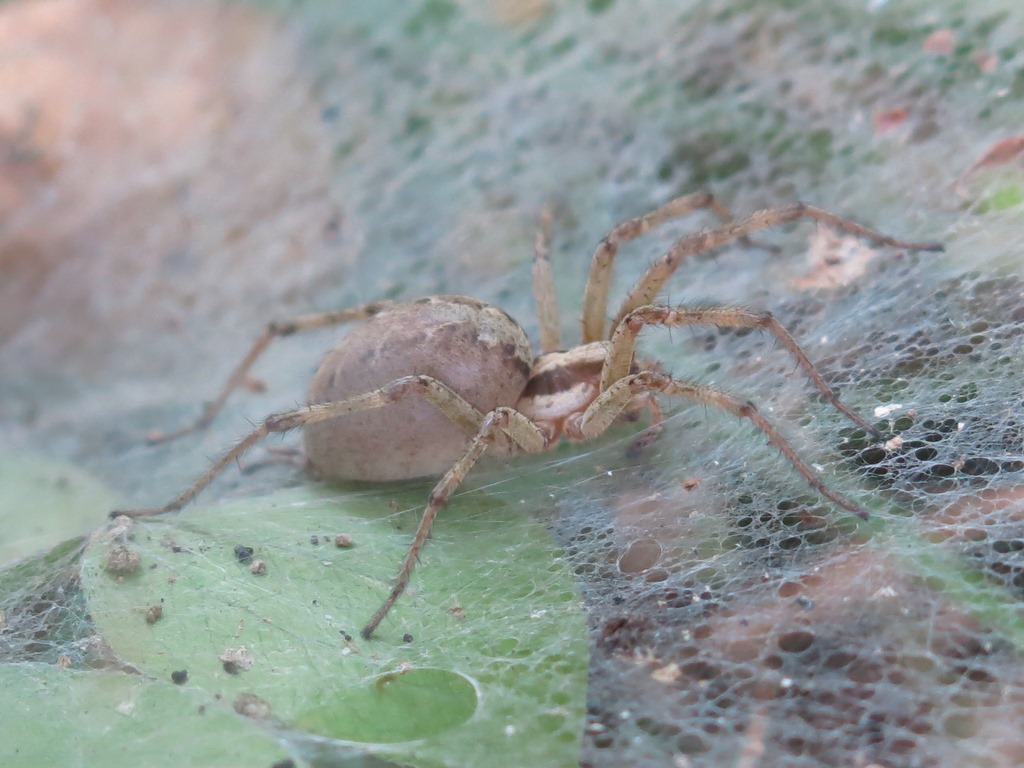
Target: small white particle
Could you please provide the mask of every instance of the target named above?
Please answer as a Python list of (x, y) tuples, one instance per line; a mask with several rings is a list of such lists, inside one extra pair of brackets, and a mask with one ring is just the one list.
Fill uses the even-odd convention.
[(894, 403), (889, 405), (876, 407), (873, 412), (876, 418), (883, 418), (903, 408), (902, 404)]
[(795, 681), (791, 678), (785, 677), (787, 678), (782, 678), (780, 682), (780, 686), (785, 689), (791, 688)]
[(132, 715), (135, 709), (136, 705), (133, 700), (127, 700), (116, 705), (115, 710), (122, 715)]
[(651, 674), (651, 678), (660, 683), (669, 684), (676, 682), (682, 675), (681, 669), (677, 663), (673, 662), (665, 666), (655, 669)]
[(504, 734), (509, 737), (514, 736), (517, 732), (516, 726), (511, 725), (507, 725), (504, 729)]

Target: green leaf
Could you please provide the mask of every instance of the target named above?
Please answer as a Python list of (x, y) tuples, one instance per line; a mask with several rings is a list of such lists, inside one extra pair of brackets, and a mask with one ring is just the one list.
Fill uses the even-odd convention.
[(0, 764), (7, 768), (38, 768), (42, 766), (146, 766), (150, 768), (178, 768), (192, 764), (206, 768), (249, 766), (268, 767), (288, 756), (269, 734), (243, 718), (218, 707), (201, 707), (208, 696), (200, 691), (157, 682), (136, 675), (108, 672), (84, 672), (43, 664), (0, 664)]
[(115, 501), (113, 494), (95, 479), (73, 466), (34, 456), (0, 453), (0, 517), (4, 527), (0, 542), (0, 566), (42, 550), (48, 549), (65, 540), (94, 528)]
[[(231, 702), (239, 693), (253, 691), (271, 704), (274, 715), (300, 739), (306, 734), (375, 746), (374, 752), (423, 766), (575, 764), (585, 711), (587, 631), (572, 576), (543, 526), (521, 514), (518, 508), (478, 493), (459, 495), (440, 514), (408, 590), (370, 642), (359, 638), (359, 629), (386, 596), (421, 513), (426, 489), (404, 492), (396, 499), (350, 494), (324, 499), (322, 487), (281, 492), (264, 498), (137, 522), (129, 545), (142, 557), (136, 573), (114, 577), (104, 569), (107, 550), (118, 543), (97, 538), (84, 558), (83, 581), (99, 631), (121, 658), (164, 680), (174, 669), (189, 668), (192, 683)], [(252, 657), (252, 668), (228, 673), (220, 656), (243, 646)], [(261, 576), (236, 557), (236, 546), (251, 547), (267, 569)], [(154, 605), (162, 605), (162, 618), (150, 625), (144, 615)], [(353, 547), (335, 547), (335, 534), (351, 535)]]

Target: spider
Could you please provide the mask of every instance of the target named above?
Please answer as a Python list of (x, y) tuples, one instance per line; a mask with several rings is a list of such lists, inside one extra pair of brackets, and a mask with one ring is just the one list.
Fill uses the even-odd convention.
[[(652, 426), (637, 441), (648, 441), (662, 419), (658, 395), (683, 398), (720, 409), (752, 422), (820, 495), (866, 519), (865, 509), (831, 490), (753, 403), (712, 386), (672, 378), (655, 363), (636, 360), (637, 335), (647, 326), (711, 326), (768, 330), (814, 382), (823, 399), (861, 429), (879, 439), (881, 433), (842, 402), (791, 335), (770, 313), (731, 306), (668, 306), (651, 303), (684, 259), (747, 236), (769, 226), (809, 218), (882, 245), (917, 251), (942, 251), (940, 243), (900, 241), (824, 210), (800, 202), (760, 211), (735, 221), (709, 192), (681, 196), (646, 214), (617, 224), (600, 242), (593, 257), (583, 299), (581, 344), (563, 349), (547, 242), (551, 216), (544, 217), (535, 242), (532, 274), (542, 349), (535, 357), (523, 327), (500, 308), (470, 297), (442, 295), (405, 303), (380, 301), (338, 311), (305, 315), (269, 324), (195, 423), (174, 433), (152, 435), (151, 442), (174, 438), (207, 426), (274, 338), (362, 319), (326, 356), (311, 383), (308, 406), (268, 416), (178, 496), (164, 506), (111, 513), (139, 517), (177, 511), (207, 486), (222, 470), (266, 436), (302, 427), (308, 467), (319, 476), (352, 480), (386, 481), (441, 476), (428, 495), (425, 510), (388, 596), (360, 632), (368, 640), (406, 588), (437, 514), (485, 452), (502, 455), (542, 452), (554, 448), (562, 438), (583, 443), (600, 437), (615, 420), (649, 411)], [(718, 226), (681, 237), (642, 274), (605, 331), (610, 274), (619, 245), (698, 208), (708, 208), (724, 222)]]

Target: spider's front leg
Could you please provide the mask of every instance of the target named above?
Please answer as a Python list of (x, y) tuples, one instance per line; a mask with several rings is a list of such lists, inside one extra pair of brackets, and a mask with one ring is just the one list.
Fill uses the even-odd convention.
[(828, 211), (802, 202), (759, 211), (743, 219), (682, 237), (651, 265), (627, 295), (612, 323), (612, 329), (616, 328), (629, 313), (654, 301), (664, 285), (685, 259), (735, 241), (741, 241), (756, 231), (807, 218), (862, 238), (878, 246), (886, 246), (912, 251), (926, 251), (935, 252), (944, 250), (942, 243), (907, 241), (895, 238)]
[(815, 384), (823, 399), (852, 422), (876, 439), (883, 437), (880, 431), (842, 402), (793, 337), (770, 312), (749, 310), (737, 307), (690, 307), (684, 306), (674, 307), (651, 305), (633, 310), (619, 322), (613, 333), (608, 359), (602, 371), (601, 392), (609, 389), (612, 384), (628, 375), (633, 360), (638, 333), (647, 325), (659, 325), (671, 327), (699, 325), (734, 328), (749, 328), (767, 330), (778, 340)]
[[(584, 292), (582, 322), (582, 343), (585, 344), (603, 339), (606, 320), (606, 311), (612, 270), (615, 257), (621, 244), (641, 237), (652, 230), (668, 222), (700, 209), (709, 209), (724, 223), (732, 220), (731, 213), (708, 191), (696, 191), (676, 198), (646, 214), (625, 220), (616, 225), (600, 242), (592, 258), (590, 270)], [(751, 242), (745, 235), (738, 235), (737, 239), (746, 245), (770, 250), (774, 248)]]
[(620, 379), (600, 394), (584, 413), (572, 419), (565, 429), (579, 440), (591, 440), (601, 435), (634, 399), (655, 392), (686, 399), (723, 410), (748, 420), (757, 427), (803, 477), (810, 487), (832, 502), (864, 519), (868, 518), (867, 510), (831, 490), (820, 477), (799, 455), (796, 450), (760, 412), (753, 403), (708, 385), (678, 380), (659, 372), (643, 371)]

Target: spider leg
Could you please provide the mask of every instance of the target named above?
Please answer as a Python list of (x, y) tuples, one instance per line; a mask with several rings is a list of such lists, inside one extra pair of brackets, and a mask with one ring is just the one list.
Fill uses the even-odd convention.
[(538, 229), (535, 236), (532, 278), (536, 310), (539, 323), (541, 346), (541, 352), (545, 353), (562, 350), (560, 319), (555, 286), (550, 258), (549, 244), (553, 219), (552, 205), (547, 205), (542, 209)]
[(801, 459), (796, 450), (760, 412), (753, 403), (708, 385), (679, 380), (662, 373), (646, 371), (626, 376), (616, 381), (595, 400), (585, 411), (566, 426), (566, 432), (576, 439), (591, 440), (602, 434), (633, 399), (651, 392), (660, 392), (666, 395), (684, 398), (723, 410), (750, 421), (804, 478), (808, 485), (830, 501), (866, 520), (869, 514), (864, 508), (832, 491), (809, 465)]
[(889, 246), (912, 251), (943, 251), (943, 245), (933, 242), (910, 242), (896, 239), (833, 213), (802, 203), (759, 211), (746, 218), (682, 237), (650, 266), (624, 300), (612, 324), (614, 330), (625, 316), (639, 307), (652, 303), (659, 294), (664, 283), (675, 271), (684, 259), (747, 236), (755, 231), (804, 218), (810, 218), (867, 240), (878, 246)]
[(425, 510), (389, 595), (360, 632), (363, 638), (369, 639), (393, 606), (406, 589), (420, 553), (429, 536), (432, 525), (439, 510), (444, 506), (455, 489), (459, 487), (471, 469), (499, 435), (504, 434), (524, 452), (537, 453), (549, 447), (543, 431), (524, 415), (513, 408), (499, 407), (484, 417), (479, 430), (464, 454), (445, 474), (431, 490)]
[(243, 384), (250, 369), (275, 338), (288, 336), (298, 332), (312, 330), (357, 320), (367, 319), (392, 306), (392, 301), (378, 301), (342, 310), (304, 315), (269, 323), (231, 374), (217, 397), (207, 404), (199, 418), (193, 423), (170, 433), (154, 432), (147, 436), (147, 442), (154, 443), (168, 441), (207, 427), (221, 409), (232, 392)]
[[(718, 202), (710, 192), (700, 191), (679, 197), (644, 215), (632, 218), (617, 224), (601, 241), (592, 259), (590, 270), (584, 293), (582, 323), (582, 344), (605, 339), (604, 331), (612, 266), (620, 244), (640, 237), (661, 224), (689, 213), (699, 208), (709, 208), (725, 223), (733, 219), (728, 210)], [(737, 240), (745, 236), (738, 235)]]
[(656, 440), (663, 430), (664, 417), (659, 399), (655, 394), (650, 392), (636, 397), (626, 409), (624, 415), (628, 417), (638, 417), (642, 411), (646, 410), (649, 414), (649, 421), (648, 425), (633, 442), (626, 452), (627, 457), (634, 458), (638, 456)]
[(711, 325), (719, 327), (764, 329), (773, 334), (811, 379), (825, 401), (862, 429), (876, 438), (882, 437), (880, 431), (839, 400), (837, 395), (789, 332), (770, 312), (754, 311), (737, 307), (672, 307), (653, 305), (634, 309), (618, 323), (612, 335), (611, 346), (607, 361), (602, 371), (601, 390), (606, 390), (629, 373), (635, 350), (637, 336), (642, 328), (648, 325), (660, 325), (672, 327), (686, 325)]
[(111, 517), (121, 516), (140, 517), (162, 514), (180, 509), (211, 483), (223, 470), (266, 436), (349, 414), (385, 406), (408, 397), (423, 397), (471, 436), (478, 434), (485, 417), (478, 410), (445, 384), (428, 376), (417, 375), (400, 378), (374, 391), (344, 400), (313, 405), (269, 416), (219, 459), (184, 491), (165, 506), (112, 512)]

